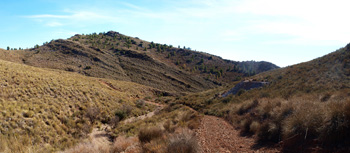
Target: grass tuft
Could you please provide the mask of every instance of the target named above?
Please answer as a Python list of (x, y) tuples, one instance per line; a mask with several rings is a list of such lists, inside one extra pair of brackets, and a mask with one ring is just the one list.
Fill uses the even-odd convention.
[(138, 136), (139, 139), (141, 143), (146, 143), (151, 141), (152, 140), (159, 138), (163, 136), (163, 130), (158, 127), (147, 127), (149, 128), (144, 128), (140, 129)]
[(169, 153), (195, 153), (199, 152), (198, 142), (197, 141), (193, 133), (192, 133), (188, 130), (182, 130), (182, 132), (174, 135), (169, 139), (169, 144), (167, 145), (166, 152)]

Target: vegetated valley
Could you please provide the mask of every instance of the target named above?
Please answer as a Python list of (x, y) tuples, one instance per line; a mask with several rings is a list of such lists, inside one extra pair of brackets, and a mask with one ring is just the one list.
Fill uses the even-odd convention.
[(192, 50), (187, 47), (175, 46), (145, 41), (139, 38), (131, 37), (112, 31), (106, 33), (78, 34), (68, 39), (53, 40), (29, 49), (14, 49), (0, 50), (0, 101), (0, 119), (0, 152), (64, 152), (68, 153), (95, 152), (105, 153), (114, 152), (245, 152), (349, 152), (350, 102), (350, 45), (324, 56), (311, 61), (283, 68), (268, 62), (257, 62), (253, 61), (241, 62), (226, 60), (214, 55)]

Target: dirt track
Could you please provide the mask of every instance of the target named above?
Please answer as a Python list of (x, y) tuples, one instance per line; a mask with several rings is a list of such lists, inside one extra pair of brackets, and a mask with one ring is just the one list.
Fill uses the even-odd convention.
[(199, 141), (199, 145), (201, 149), (201, 152), (208, 153), (273, 153), (280, 152), (276, 149), (266, 148), (258, 148), (254, 147), (255, 143), (253, 138), (244, 137), (240, 136), (239, 131), (235, 129), (228, 123), (224, 120), (220, 118), (212, 116), (204, 116), (201, 121), (201, 124), (199, 128), (196, 132), (196, 136), (197, 136)]

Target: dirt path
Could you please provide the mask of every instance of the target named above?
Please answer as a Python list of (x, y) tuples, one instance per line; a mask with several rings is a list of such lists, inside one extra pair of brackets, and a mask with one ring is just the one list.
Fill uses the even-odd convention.
[(89, 137), (91, 141), (91, 143), (97, 146), (102, 146), (109, 145), (113, 142), (110, 139), (110, 135), (104, 130), (109, 127), (107, 126), (109, 125), (102, 125), (102, 127), (100, 129), (96, 128), (95, 127), (89, 135)]
[[(93, 144), (96, 146), (103, 146), (110, 145), (112, 144), (112, 140), (110, 139), (110, 135), (104, 130), (110, 127), (107, 125), (102, 125), (101, 128), (94, 128), (90, 134), (88, 134), (92, 144)], [(144, 119), (148, 117), (150, 117), (154, 115), (156, 111), (158, 111), (165, 107), (161, 104), (148, 101), (145, 101), (145, 103), (153, 105), (158, 106), (155, 111), (153, 111), (147, 114), (136, 117), (132, 117), (127, 119), (123, 121), (124, 124), (137, 120)]]
[(114, 90), (121, 91), (121, 89), (119, 88), (114, 87), (111, 83), (101, 80), (98, 80), (100, 83), (108, 87), (113, 89)]
[(157, 110), (155, 110), (144, 115), (143, 115), (136, 117), (132, 117), (127, 119), (123, 121), (124, 124), (132, 122), (138, 120), (142, 120), (146, 118), (154, 116), (157, 111), (159, 111), (164, 108), (165, 105), (153, 102), (147, 101), (145, 101), (145, 103), (157, 106), (159, 106), (155, 109)]
[(273, 153), (280, 152), (276, 149), (266, 148), (254, 148), (254, 139), (240, 136), (239, 131), (235, 129), (228, 123), (223, 119), (217, 117), (211, 116), (204, 116), (202, 119), (201, 124), (198, 130), (196, 130), (196, 135), (199, 141), (199, 145), (203, 153), (237, 153), (235, 152), (244, 153)]

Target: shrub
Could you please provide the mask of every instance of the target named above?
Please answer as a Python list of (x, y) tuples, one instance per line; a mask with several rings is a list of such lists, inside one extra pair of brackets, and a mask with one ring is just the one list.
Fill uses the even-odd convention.
[(172, 124), (171, 120), (167, 120), (163, 125), (164, 129), (168, 132), (173, 133), (175, 130), (175, 126), (173, 125)]
[(313, 138), (318, 135), (317, 129), (322, 126), (323, 118), (323, 111), (320, 105), (312, 102), (307, 101), (303, 101), (305, 102), (298, 103), (293, 114), (286, 118), (283, 124), (284, 124), (283, 134), (286, 139), (295, 135), (302, 135), (305, 139), (309, 138)]
[(119, 116), (114, 116), (114, 117), (110, 119), (109, 124), (113, 129), (117, 127), (120, 121), (120, 120)]
[(237, 93), (238, 96), (243, 95), (241, 94), (245, 93), (245, 90), (244, 89), (240, 89)]
[(114, 116), (118, 116), (120, 120), (122, 120), (126, 118), (128, 116), (129, 116), (132, 110), (132, 107), (128, 105), (123, 105), (120, 109), (116, 110), (114, 114), (116, 115)]
[[(231, 101), (232, 97), (233, 96), (230, 96), (225, 98), (221, 101), (224, 103), (229, 103)], [(209, 102), (209, 104), (210, 104), (210, 103)]]
[(258, 133), (258, 131), (260, 128), (260, 123), (257, 121), (253, 121), (250, 125), (250, 127), (249, 128), (251, 133)]
[(159, 138), (163, 135), (163, 131), (158, 127), (151, 127), (149, 128), (144, 128), (140, 129), (138, 136), (139, 139), (141, 143), (151, 142), (149, 141)]
[(166, 145), (167, 141), (163, 139), (155, 139), (157, 140), (152, 140), (152, 141), (148, 143), (142, 144), (142, 152), (145, 153), (165, 153), (166, 151), (165, 152), (166, 148)]
[(191, 111), (187, 111), (189, 112), (184, 113), (181, 117), (180, 121), (186, 122), (197, 117), (198, 117), (196, 113)]
[(106, 153), (110, 152), (109, 150), (109, 146), (106, 145), (108, 144), (102, 144), (86, 143), (83, 143), (79, 144), (73, 148), (70, 149), (65, 151), (64, 153)]
[(282, 132), (284, 145), (283, 143), (283, 149), (286, 151), (298, 149), (302, 148), (303, 145), (307, 144), (308, 140), (316, 139), (320, 134), (318, 129), (322, 126), (323, 122), (324, 112), (322, 105), (318, 102), (308, 101), (296, 101), (294, 105), (294, 112), (283, 121), (283, 127)]
[[(112, 146), (111, 147), (110, 152), (113, 153), (117, 153), (124, 152), (129, 148), (132, 146), (135, 146), (136, 142), (137, 142), (137, 138), (133, 137), (128, 137), (128, 138), (124, 136), (120, 136), (116, 138)], [(138, 151), (136, 152), (141, 152), (139, 148), (133, 147), (136, 149), (138, 149)]]
[(136, 106), (139, 108), (141, 108), (145, 106), (145, 101), (140, 99), (136, 101)]
[(333, 145), (338, 144), (338, 145), (350, 141), (350, 129), (349, 131), (350, 125), (350, 101), (345, 101), (347, 102), (333, 102), (327, 105), (329, 109), (325, 119), (324, 124), (321, 128), (320, 131), (321, 132), (320, 139), (327, 144)]
[(250, 131), (250, 126), (252, 122), (252, 118), (250, 117), (248, 117), (244, 119), (240, 122), (241, 134), (252, 134), (250, 133), (251, 129)]
[(199, 128), (200, 124), (200, 119), (198, 118), (194, 118), (196, 119), (191, 119), (193, 120), (189, 121), (187, 127), (192, 130), (195, 129)]
[(83, 69), (87, 70), (91, 69), (91, 66), (87, 66)]
[(258, 106), (259, 103), (258, 100), (255, 100), (251, 102), (247, 102), (242, 105), (241, 106), (237, 112), (239, 115), (242, 115), (249, 112), (250, 111), (254, 108)]
[(258, 136), (258, 142), (262, 143), (265, 142), (279, 142), (281, 139), (281, 126), (278, 124), (270, 122), (264, 122), (260, 127), (258, 131), (257, 138)]
[(194, 153), (199, 152), (198, 142), (197, 141), (194, 135), (188, 130), (183, 130), (182, 132), (173, 136), (169, 139), (169, 143), (167, 146), (167, 153)]
[(99, 117), (100, 113), (100, 109), (96, 107), (89, 107), (87, 110), (85, 115), (89, 120), (91, 124), (94, 124), (95, 122)]

